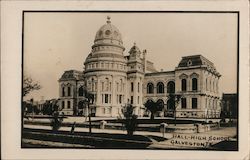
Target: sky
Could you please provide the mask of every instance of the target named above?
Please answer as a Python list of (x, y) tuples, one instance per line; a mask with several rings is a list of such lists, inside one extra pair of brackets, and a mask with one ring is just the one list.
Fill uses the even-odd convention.
[(111, 16), (111, 23), (117, 27), (122, 35), (123, 43), (125, 48), (124, 55), (126, 55), (135, 42), (141, 51), (146, 48), (148, 59), (154, 63), (155, 67), (159, 70), (170, 71), (175, 69), (183, 56), (200, 54), (213, 62), (217, 70), (222, 76), (220, 80), (220, 90), (224, 93), (236, 93), (237, 79), (237, 15), (233, 13), (199, 13), (143, 12), (130, 13), (126, 12), (59, 12), (26, 12), (24, 16), (24, 40), (23, 45), (24, 49), (23, 56), (24, 74), (30, 77), (41, 84), (42, 89), (30, 93), (25, 99), (33, 98), (37, 100), (43, 99), (58, 98), (59, 94), (59, 85), (58, 80), (64, 71), (73, 69), (82, 71), (85, 59), (90, 52), (94, 41), (95, 35), (99, 28), (106, 23), (106, 16)]

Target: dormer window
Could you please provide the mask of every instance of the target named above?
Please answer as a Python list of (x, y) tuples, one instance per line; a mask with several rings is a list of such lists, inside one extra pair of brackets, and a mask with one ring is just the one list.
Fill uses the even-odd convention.
[(187, 65), (187, 66), (191, 66), (192, 65), (192, 61), (190, 60), (188, 60)]

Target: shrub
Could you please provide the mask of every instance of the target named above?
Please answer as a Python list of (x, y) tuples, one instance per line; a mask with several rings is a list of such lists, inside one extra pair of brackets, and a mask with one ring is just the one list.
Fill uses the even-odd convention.
[(133, 134), (137, 127), (137, 115), (136, 115), (132, 112), (134, 112), (134, 108), (131, 104), (127, 104), (123, 107), (122, 112), (123, 114), (125, 119), (124, 122), (125, 127), (127, 131), (128, 136), (129, 135), (133, 135)]
[(51, 123), (50, 124), (52, 128), (52, 132), (56, 133), (62, 125), (63, 118), (61, 117), (60, 119), (59, 114), (59, 112), (55, 112), (54, 111), (53, 116), (51, 120)]

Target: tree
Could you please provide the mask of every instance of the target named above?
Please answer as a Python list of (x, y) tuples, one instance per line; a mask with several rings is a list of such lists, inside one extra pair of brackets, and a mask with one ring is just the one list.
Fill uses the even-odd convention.
[(91, 134), (92, 133), (91, 128), (92, 128), (91, 119), (91, 115), (90, 104), (93, 104), (94, 99), (94, 95), (93, 94), (89, 92), (85, 89), (84, 91), (85, 95), (85, 100), (83, 100), (83, 103), (85, 103), (88, 109), (87, 113), (89, 118), (89, 134)]
[(56, 110), (53, 114), (53, 116), (51, 120), (51, 123), (50, 124), (52, 128), (52, 132), (55, 133), (58, 131), (62, 124), (63, 118), (64, 117), (59, 117), (59, 112), (57, 111)]
[(174, 123), (176, 126), (176, 109), (179, 104), (180, 100), (181, 100), (182, 96), (178, 94), (170, 93), (168, 96), (168, 100), (173, 103), (169, 103), (174, 106), (171, 106), (172, 109), (173, 107), (174, 117)]
[(145, 109), (151, 112), (151, 117), (149, 118), (153, 120), (155, 115), (155, 113), (159, 112), (157, 111), (162, 111), (162, 110), (164, 107), (161, 103), (152, 101), (153, 100), (149, 100), (143, 105), (147, 108)]
[(41, 89), (41, 85), (37, 82), (34, 82), (32, 78), (30, 77), (24, 76), (23, 81), (23, 94), (22, 92), (23, 97), (30, 93), (30, 92), (34, 90), (38, 90)]
[(52, 114), (59, 111), (59, 109), (58, 100), (54, 99), (50, 100), (46, 100), (46, 102), (45, 102), (43, 107), (42, 109), (42, 113), (45, 115), (54, 115)]
[(137, 127), (137, 115), (134, 114), (134, 110), (135, 106), (134, 108), (131, 104), (126, 104), (122, 109), (122, 113), (125, 118), (124, 123), (128, 135), (132, 136)]

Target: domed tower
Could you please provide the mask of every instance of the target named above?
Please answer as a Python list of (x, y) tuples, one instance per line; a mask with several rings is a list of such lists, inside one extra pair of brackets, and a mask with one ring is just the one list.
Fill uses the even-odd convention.
[(108, 116), (106, 117), (114, 116), (118, 116), (121, 112), (121, 108), (126, 102), (127, 96), (126, 98), (127, 68), (127, 63), (126, 59), (123, 54), (124, 50), (121, 33), (119, 31), (115, 26), (111, 24), (110, 17), (107, 17), (107, 23), (102, 26), (96, 33), (94, 43), (92, 46), (92, 51), (87, 57), (84, 63), (85, 67), (84, 76), (85, 74), (86, 83), (88, 91), (94, 94), (95, 98), (94, 104), (92, 106), (92, 113), (95, 113), (96, 116)]

